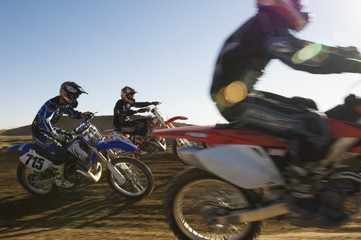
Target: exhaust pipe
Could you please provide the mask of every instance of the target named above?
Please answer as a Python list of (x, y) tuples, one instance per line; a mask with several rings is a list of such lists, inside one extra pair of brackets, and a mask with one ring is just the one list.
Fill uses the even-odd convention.
[(82, 175), (95, 182), (98, 182), (100, 180), (102, 172), (102, 167), (100, 163), (98, 161), (96, 164), (96, 173), (94, 174), (88, 170), (88, 172), (81, 170), (79, 169), (75, 171), (82, 174)]

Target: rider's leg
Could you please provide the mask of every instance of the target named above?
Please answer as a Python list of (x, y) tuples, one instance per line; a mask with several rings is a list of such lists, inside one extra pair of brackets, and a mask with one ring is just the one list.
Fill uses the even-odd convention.
[(75, 184), (66, 179), (65, 180), (64, 174), (66, 151), (59, 143), (57, 145), (53, 144), (52, 146), (48, 148), (53, 153), (54, 153), (52, 160), (53, 160), (53, 170), (55, 177), (55, 182), (57, 186), (65, 188), (70, 188), (74, 186)]
[[(322, 172), (318, 172), (322, 165), (320, 160), (325, 156), (328, 140), (328, 132), (318, 132), (318, 136), (310, 134), (304, 135), (308, 137), (301, 137), (301, 140), (294, 140), (296, 147), (291, 147), (291, 151), (297, 152), (290, 157), (289, 179), (290, 187), (290, 194), (288, 198), (288, 204), (290, 211), (290, 223), (295, 226), (304, 227), (335, 228), (340, 226), (348, 221), (348, 216), (339, 207), (329, 206), (326, 202), (320, 203), (318, 198), (323, 194), (314, 189), (316, 189), (322, 185)], [(325, 127), (318, 125), (319, 130)], [(317, 121), (312, 121), (313, 123), (317, 123)]]
[(55, 182), (57, 186), (65, 188), (70, 188), (74, 186), (75, 184), (64, 178), (64, 163), (57, 165), (54, 164), (53, 166), (53, 170), (55, 177)]
[(232, 122), (239, 121), (243, 122), (243, 127), (249, 127), (256, 130), (287, 139), (299, 139), (298, 144), (294, 144), (290, 150), (293, 156), (291, 161), (290, 178), (291, 186), (289, 206), (290, 210), (291, 223), (300, 226), (332, 227), (344, 222), (345, 215), (336, 209), (335, 217), (325, 214), (325, 211), (320, 211), (322, 208), (315, 199), (312, 191), (315, 173), (312, 171), (314, 166), (318, 164), (323, 155), (325, 148), (329, 142), (328, 129), (325, 119), (315, 111), (311, 111), (306, 108), (290, 106), (286, 104), (280, 103), (273, 99), (269, 101), (263, 98), (257, 98), (247, 97), (248, 99), (222, 112), (222, 114), (228, 121)]
[[(315, 187), (319, 186), (319, 183), (323, 184), (316, 178), (320, 175), (313, 173), (314, 165), (319, 165), (319, 163), (311, 162), (307, 162), (305, 163), (292, 163), (289, 172), (290, 188), (291, 186), (290, 194), (287, 200), (290, 211), (290, 224), (301, 227), (337, 228), (348, 221), (348, 216), (341, 210), (339, 206), (333, 206), (327, 203), (328, 200), (323, 197), (323, 203), (321, 204), (318, 199), (323, 194), (317, 191), (317, 196), (313, 191)], [(331, 203), (334, 199), (330, 199)]]
[(53, 170), (55, 177), (55, 181), (56, 185), (60, 187), (69, 188), (74, 186), (74, 183), (73, 183), (68, 180), (64, 178), (64, 164), (66, 156), (66, 151), (59, 142), (58, 142), (53, 138), (44, 133), (39, 132), (35, 133), (33, 131), (33, 138), (44, 150), (52, 155), (53, 169)]

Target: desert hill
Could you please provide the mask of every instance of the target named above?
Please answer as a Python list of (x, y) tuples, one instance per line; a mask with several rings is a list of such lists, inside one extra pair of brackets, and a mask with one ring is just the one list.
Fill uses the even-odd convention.
[[(108, 129), (113, 128), (112, 122), (113, 120), (113, 116), (95, 116), (91, 121), (94, 125), (98, 127), (101, 131)], [(3, 130), (0, 134), (0, 135), (5, 136), (22, 136), (31, 135), (31, 125), (28, 125), (16, 128), (7, 130)], [(55, 126), (65, 130), (69, 130), (72, 129), (78, 125), (82, 120), (72, 119), (68, 117), (65, 116), (61, 117), (59, 121)]]
[[(113, 119), (113, 115), (107, 115), (103, 116), (96, 116), (92, 119), (90, 120), (92, 124), (93, 124), (98, 127), (99, 130), (102, 131), (113, 128), (113, 124), (112, 123)], [(31, 135), (31, 125), (27, 125), (21, 127), (5, 130), (0, 131), (0, 136), (24, 136)], [(68, 130), (72, 129), (78, 125), (82, 120), (72, 119), (66, 116), (62, 116), (58, 122), (58, 123), (54, 125), (64, 130)], [(175, 123), (176, 126), (184, 125), (185, 124), (179, 123)]]

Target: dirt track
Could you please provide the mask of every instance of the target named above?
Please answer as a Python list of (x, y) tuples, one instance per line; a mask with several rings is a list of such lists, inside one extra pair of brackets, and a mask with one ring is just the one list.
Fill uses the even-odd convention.
[[(153, 192), (149, 197), (138, 202), (133, 202), (121, 197), (110, 188), (105, 181), (69, 192), (64, 190), (59, 192), (54, 196), (46, 199), (32, 196), (24, 190), (16, 180), (17, 154), (3, 150), (9, 145), (22, 141), (28, 141), (29, 137), (21, 139), (10, 137), (6, 138), (0, 137), (0, 239), (106, 239), (143, 240), (154, 239), (161, 240), (176, 239), (168, 228), (162, 213), (162, 200), (164, 196), (165, 187), (169, 179), (183, 169), (183, 165), (176, 161), (170, 152), (164, 153), (142, 158), (145, 163), (150, 167), (155, 177), (156, 186)], [(309, 239), (361, 239), (361, 217), (351, 223), (339, 229), (331, 230), (322, 230), (313, 228), (303, 229), (291, 226), (284, 220), (277, 220), (267, 221), (259, 239), (264, 240), (289, 239), (294, 238), (298, 240)]]

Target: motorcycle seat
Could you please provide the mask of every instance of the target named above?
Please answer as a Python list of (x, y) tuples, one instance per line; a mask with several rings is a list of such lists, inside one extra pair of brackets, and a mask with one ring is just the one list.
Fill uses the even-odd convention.
[(51, 159), (52, 155), (52, 154), (49, 153), (43, 149), (40, 145), (36, 144), (32, 144), (30, 147), (30, 149), (34, 150), (36, 153), (45, 158)]
[(360, 114), (353, 108), (349, 106), (345, 105), (337, 105), (337, 106), (325, 112), (326, 115), (330, 118), (338, 119), (339, 120), (353, 122), (357, 121), (360, 117)]

